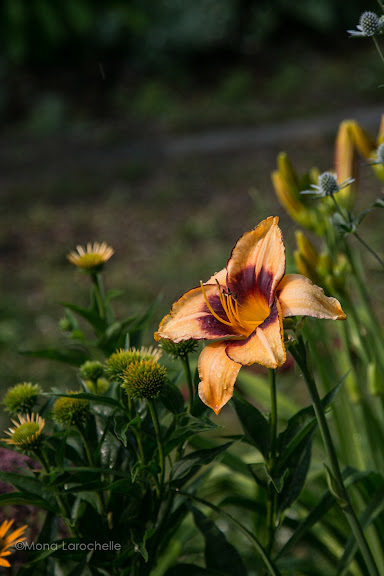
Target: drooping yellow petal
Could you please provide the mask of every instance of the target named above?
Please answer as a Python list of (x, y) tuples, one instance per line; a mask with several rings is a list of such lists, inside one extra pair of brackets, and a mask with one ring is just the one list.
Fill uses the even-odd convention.
[(286, 353), (283, 338), (283, 334), (282, 317), (279, 304), (276, 300), (268, 317), (246, 340), (229, 342), (226, 348), (226, 352), (230, 359), (243, 365), (250, 365), (254, 363), (258, 363), (269, 368), (275, 368), (283, 364), (286, 359)]
[[(234, 326), (228, 325), (228, 319), (223, 309), (220, 298), (220, 292), (217, 285), (205, 284), (203, 293), (201, 287), (195, 288), (185, 293), (172, 307), (170, 314), (164, 317), (157, 331), (154, 336), (156, 340), (163, 338), (169, 339), (176, 343), (186, 340), (193, 339), (203, 339), (212, 340), (226, 338), (238, 337), (240, 335), (234, 330)], [(204, 294), (207, 298), (212, 309), (224, 322), (220, 322), (210, 311), (205, 301)]]
[(237, 241), (227, 265), (228, 276), (227, 283), (231, 293), (235, 294), (240, 306), (254, 302), (255, 306), (261, 307), (259, 302), (271, 304), (274, 298), (274, 292), (285, 272), (285, 249), (280, 228), (278, 226), (278, 217), (269, 217), (252, 230), (246, 233)]
[(283, 317), (299, 315), (302, 316), (310, 316), (323, 319), (341, 320), (347, 318), (338, 300), (332, 297), (327, 297), (319, 286), (314, 285), (309, 279), (299, 274), (289, 274), (284, 277), (277, 288), (276, 295), (280, 303)]
[(0, 557), (0, 566), (6, 567), (7, 568), (11, 567), (11, 564), (7, 561)]
[(241, 365), (229, 359), (225, 351), (227, 342), (215, 342), (206, 346), (200, 355), (198, 363), (198, 370), (200, 379), (199, 388), (199, 395), (203, 403), (210, 407), (217, 414), (219, 414), (223, 406), (231, 399), (235, 382)]

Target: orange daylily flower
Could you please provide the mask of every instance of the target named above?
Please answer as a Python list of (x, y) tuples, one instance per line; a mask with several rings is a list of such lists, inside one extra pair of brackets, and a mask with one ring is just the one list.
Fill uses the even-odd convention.
[(286, 357), (283, 335), (283, 318), (288, 316), (305, 315), (326, 319), (340, 320), (346, 318), (338, 300), (325, 296), (322, 289), (300, 274), (285, 274), (285, 248), (277, 217), (269, 217), (239, 239), (233, 249), (226, 268), (213, 276), (204, 284), (185, 293), (172, 307), (170, 314), (164, 317), (155, 336), (156, 341), (163, 338), (178, 342), (191, 339), (215, 341), (206, 346), (200, 355), (198, 365), (200, 379), (199, 394), (201, 400), (218, 414), (232, 396), (237, 375), (242, 365), (260, 364), (270, 368), (275, 368), (285, 363)]

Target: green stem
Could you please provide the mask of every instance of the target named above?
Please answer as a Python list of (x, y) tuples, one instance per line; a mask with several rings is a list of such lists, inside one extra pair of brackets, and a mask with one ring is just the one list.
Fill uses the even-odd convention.
[[(75, 526), (72, 525), (71, 520), (71, 515), (68, 506), (63, 499), (59, 493), (57, 487), (52, 487), (52, 489), (56, 498), (59, 508), (61, 512), (61, 516), (66, 526), (70, 533), (76, 537), (80, 536)], [(49, 464), (48, 463), (45, 454), (43, 450), (39, 451), (33, 451), (34, 457), (39, 461), (42, 466), (43, 470), (48, 474), (50, 474)]]
[(373, 40), (378, 53), (383, 63), (384, 63), (384, 57), (378, 42), (374, 34), (372, 37)]
[[(270, 450), (268, 462), (268, 470), (270, 474), (273, 474), (276, 459), (277, 445), (277, 403), (276, 380), (276, 369), (269, 369), (270, 392), (271, 400), (271, 410), (270, 417), (271, 437)], [(268, 554), (272, 551), (276, 522), (276, 506), (277, 502), (275, 489), (271, 483), (268, 488), (267, 515), (268, 538), (266, 550)]]
[(94, 293), (99, 313), (100, 318), (107, 321), (107, 313), (105, 305), (104, 291), (101, 276), (98, 272), (92, 275), (92, 279), (94, 288)]
[(358, 241), (371, 253), (380, 264), (384, 269), (384, 262), (372, 248), (361, 238), (357, 232), (354, 232), (353, 234)]
[(189, 361), (188, 354), (186, 354), (180, 357), (182, 362), (187, 382), (189, 394), (188, 408), (188, 412), (191, 413), (193, 404), (194, 396), (194, 394), (192, 378)]
[(162, 440), (161, 435), (159, 422), (155, 405), (152, 399), (147, 399), (148, 406), (149, 408), (154, 426), (156, 436), (159, 455), (160, 472), (159, 483), (159, 488), (160, 494), (163, 487), (164, 482), (165, 466), (165, 460)]
[[(81, 423), (77, 423), (77, 428), (79, 432), (85, 448), (89, 464), (92, 469), (95, 465), (91, 450), (87, 439), (82, 426)], [(98, 501), (101, 514), (105, 517), (105, 508), (103, 499), (101, 494), (96, 491), (95, 493)]]
[[(353, 234), (358, 241), (371, 253), (380, 264), (384, 269), (384, 262), (377, 254), (360, 236), (355, 230)], [(345, 216), (343, 211), (342, 210), (333, 194), (331, 194), (331, 197), (335, 206), (336, 210), (348, 225), (349, 221)]]
[(317, 389), (315, 381), (312, 374), (308, 369), (305, 346), (301, 337), (297, 343), (290, 348), (291, 353), (301, 370), (311, 399), (327, 455), (336, 490), (336, 496), (349, 523), (365, 562), (371, 576), (380, 576), (372, 554), (364, 535), (362, 528), (352, 505), (341, 474), (336, 453)]

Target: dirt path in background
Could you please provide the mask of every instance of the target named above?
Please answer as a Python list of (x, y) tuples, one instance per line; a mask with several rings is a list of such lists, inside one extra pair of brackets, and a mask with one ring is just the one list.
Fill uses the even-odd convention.
[(18, 188), (27, 182), (32, 187), (37, 183), (48, 184), (52, 180), (91, 176), (96, 167), (99, 174), (107, 174), (123, 166), (134, 167), (136, 163), (148, 163), (147, 168), (160, 162), (190, 156), (236, 152), (270, 146), (281, 148), (298, 141), (335, 134), (339, 123), (345, 118), (354, 118), (374, 135), (377, 131), (384, 107), (375, 107), (345, 110), (321, 117), (287, 121), (282, 123), (227, 130), (218, 130), (182, 135), (167, 135), (148, 129), (138, 135), (116, 125), (95, 125), (80, 134), (57, 134), (53, 136), (37, 138), (26, 138), (13, 133), (0, 146), (0, 185), (3, 191)]

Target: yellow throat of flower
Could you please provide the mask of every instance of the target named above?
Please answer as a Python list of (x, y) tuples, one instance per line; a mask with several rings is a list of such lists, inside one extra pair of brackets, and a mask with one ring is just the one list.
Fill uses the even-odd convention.
[(212, 315), (220, 322), (231, 327), (235, 332), (244, 336), (248, 336), (269, 316), (269, 308), (267, 303), (255, 297), (249, 304), (245, 306), (239, 305), (236, 295), (231, 294), (230, 292), (226, 293), (221, 287), (218, 281), (216, 280), (220, 301), (223, 309), (226, 315), (227, 319), (221, 318), (213, 309), (209, 302), (203, 283), (200, 281), (202, 292), (207, 306)]

